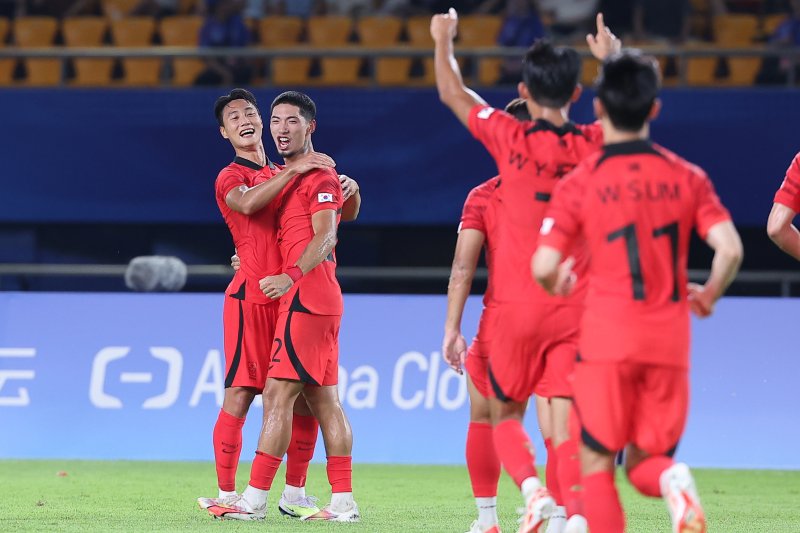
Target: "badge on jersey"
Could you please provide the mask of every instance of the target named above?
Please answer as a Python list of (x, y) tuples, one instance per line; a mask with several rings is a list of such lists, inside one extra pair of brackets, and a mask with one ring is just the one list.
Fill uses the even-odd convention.
[(482, 119), (488, 119), (495, 110), (494, 108), (490, 107), (486, 107), (482, 109), (477, 113), (477, 118)]
[(319, 193), (318, 196), (318, 202), (321, 203), (333, 202), (334, 201), (332, 193)]

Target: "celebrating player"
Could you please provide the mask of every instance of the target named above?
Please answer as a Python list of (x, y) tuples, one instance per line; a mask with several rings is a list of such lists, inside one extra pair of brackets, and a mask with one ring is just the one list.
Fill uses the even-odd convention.
[[(459, 373), (463, 364), (467, 372), (467, 383), (470, 401), (470, 419), (466, 444), (466, 462), (479, 515), (471, 526), (470, 533), (499, 532), (496, 504), (497, 489), (500, 473), (500, 464), (493, 441), (488, 399), (490, 393), (487, 373), (488, 355), (492, 337), (496, 329), (494, 324), (496, 307), (493, 297), (493, 287), (496, 283), (497, 271), (493, 266), (494, 236), (497, 231), (495, 209), (489, 209), (490, 199), (500, 184), (500, 176), (495, 176), (471, 190), (464, 204), (448, 288), (448, 305), (442, 352), (445, 361)], [(468, 349), (461, 331), (461, 320), (480, 254), (484, 247), (489, 277), (483, 300), (484, 305), (477, 333)], [(530, 117), (524, 100), (518, 97), (506, 106), (505, 111), (522, 121), (529, 121)]]
[[(648, 140), (650, 121), (659, 113), (659, 75), (655, 60), (630, 51), (611, 57), (602, 68), (593, 107), (602, 124), (606, 145), (556, 186), (533, 261), (534, 274), (543, 287), (552, 292), (566, 292), (563, 259), (569, 255), (572, 242), (584, 238), (590, 248), (589, 289), (581, 325), (580, 358), (575, 367), (574, 405), (581, 424), (584, 507), (591, 533), (619, 533), (624, 531), (624, 516), (614, 484), (614, 457), (625, 447), (626, 467), (631, 483), (644, 495), (665, 497), (675, 532), (706, 532), (705, 518), (689, 467), (672, 459), (685, 425), (688, 406), (689, 310), (702, 317), (711, 315), (715, 303), (735, 277), (742, 257), (742, 245), (729, 215), (702, 170)], [(715, 251), (710, 277), (704, 286), (688, 285), (687, 258), (692, 227)]]
[[(535, 228), (539, 227), (555, 183), (585, 157), (598, 149), (603, 141), (599, 125), (577, 126), (567, 119), (570, 104), (579, 97), (580, 58), (575, 50), (554, 47), (545, 41), (538, 41), (526, 54), (523, 64), (523, 82), (518, 85), (520, 96), (525, 99), (534, 123), (522, 124), (506, 113), (491, 108), (476, 94), (464, 86), (453, 51), (457, 25), (457, 14), (452, 10), (447, 14), (433, 16), (430, 30), (435, 41), (435, 70), (440, 98), (487, 148), (498, 165), (502, 183), (491, 200), (498, 205), (499, 231), (495, 243), (494, 264), (503, 270), (492, 293), (498, 305), (496, 322), (498, 326), (490, 347), (487, 373), (491, 388), (490, 407), (496, 451), (503, 465), (520, 488), (528, 506), (520, 532), (542, 532), (556, 510), (554, 498), (541, 484), (536, 473), (532, 445), (522, 425), (528, 398), (534, 393), (551, 398), (553, 444), (557, 475), (547, 483), (565, 488), (555, 499), (564, 501), (569, 515), (580, 515), (579, 483), (580, 475), (576, 443), (569, 438), (568, 423), (571, 389), (567, 379), (574, 361), (583, 293), (580, 289), (567, 299), (555, 299), (539, 288), (530, 276), (530, 260), (536, 240)], [(593, 52), (600, 59), (619, 48), (619, 42), (597, 16), (598, 34), (587, 39)], [(579, 270), (585, 263), (579, 250), (575, 250)]]
[(774, 203), (767, 222), (767, 232), (772, 241), (782, 250), (800, 262), (800, 233), (793, 223), (794, 218), (800, 209), (800, 152), (795, 157), (788, 169), (780, 189), (775, 193)]
[[(220, 517), (247, 520), (260, 519), (265, 516), (267, 496), (277, 470), (292, 438), (292, 409), (301, 392), (321, 426), (328, 456), (328, 475), (332, 488), (332, 502), (320, 511), (303, 519), (351, 522), (360, 520), (358, 508), (352, 496), (352, 432), (339, 400), (336, 386), (338, 375), (338, 332), (342, 309), (341, 291), (335, 276), (335, 258), (334, 253), (339, 215), (342, 207), (342, 191), (337, 175), (332, 169), (319, 168), (292, 182), (280, 199), (278, 240), (283, 261), (283, 273), (264, 277), (260, 282), (260, 289), (272, 300), (281, 298), (272, 359), (264, 392), (264, 420), (249, 484), (241, 495), (232, 500), (210, 499), (205, 502), (210, 512)], [(278, 96), (271, 105), (270, 130), (279, 153), (289, 166), (305, 158), (311, 150), (310, 138), (316, 127), (316, 106), (306, 94), (290, 91)]]
[[(330, 168), (335, 163), (327, 155), (311, 152), (282, 169), (269, 160), (264, 152), (262, 138), (263, 125), (253, 94), (243, 89), (235, 89), (215, 102), (215, 113), (222, 136), (230, 141), (236, 153), (235, 161), (220, 172), (216, 182), (217, 203), (230, 230), (243, 264), (237, 271), (226, 292), (223, 317), (226, 365), (225, 396), (213, 433), (213, 440), (220, 498), (235, 498), (235, 477), (241, 449), (242, 429), (246, 415), (255, 396), (263, 391), (270, 355), (270, 345), (278, 315), (278, 304), (263, 294), (258, 284), (263, 277), (281, 272), (282, 261), (277, 242), (276, 206), (270, 203), (295, 176), (316, 168)], [(312, 499), (306, 497), (304, 488), (308, 464), (313, 455), (318, 431), (318, 423), (301, 399), (298, 403), (293, 421), (293, 438), (287, 454), (286, 486), (278, 506), (284, 514), (298, 517), (319, 512)], [(348, 187), (355, 194), (347, 207), (350, 216), (357, 215), (360, 200), (357, 183), (353, 182)]]

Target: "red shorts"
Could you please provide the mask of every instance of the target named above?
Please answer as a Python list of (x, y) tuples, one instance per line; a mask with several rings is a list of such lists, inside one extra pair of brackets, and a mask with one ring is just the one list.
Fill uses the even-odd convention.
[(556, 397), (569, 398), (573, 396), (572, 386), (573, 372), (578, 350), (579, 325), (582, 313), (582, 307), (574, 306), (564, 307), (559, 312), (565, 331), (558, 331), (559, 342), (553, 343), (544, 355), (544, 368), (542, 377), (536, 385), (534, 391), (536, 395), (546, 398), (552, 398)]
[(269, 368), (269, 377), (300, 381), (308, 385), (325, 386), (338, 384), (338, 338), (341, 316), (337, 315), (318, 315), (290, 309), (281, 312), (278, 317), (271, 361)]
[(563, 384), (555, 381), (569, 378), (557, 374), (556, 369), (565, 367), (564, 359), (571, 350), (574, 358), (578, 335), (578, 323), (574, 306), (556, 305), (535, 305), (523, 303), (498, 304), (496, 335), (491, 344), (488, 373), (492, 395), (502, 401), (526, 402), (535, 391), (545, 372), (549, 355), (554, 354), (553, 372), (549, 376), (547, 393), (555, 396), (554, 391), (563, 392)]
[(673, 454), (683, 432), (687, 418), (689, 395), (688, 369), (634, 362), (581, 361), (576, 364), (574, 373), (575, 409), (580, 420), (582, 441), (590, 448), (596, 451), (613, 453), (621, 450), (630, 442), (651, 455)]
[(477, 333), (473, 339), (468, 349), (465, 364), (466, 371), (477, 390), (483, 397), (489, 397), (488, 364), (489, 348), (496, 329), (496, 307), (485, 307), (482, 312), (480, 318)]
[(278, 302), (266, 304), (256, 304), (226, 295), (223, 308), (223, 330), (225, 359), (226, 363), (225, 387), (250, 387), (263, 390), (266, 380), (275, 325), (278, 315)]

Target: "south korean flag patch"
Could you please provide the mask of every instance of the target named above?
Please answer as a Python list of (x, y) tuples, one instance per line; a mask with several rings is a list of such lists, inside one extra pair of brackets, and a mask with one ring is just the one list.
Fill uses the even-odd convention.
[(332, 202), (334, 201), (333, 194), (331, 193), (318, 193), (318, 202), (321, 203), (327, 203)]

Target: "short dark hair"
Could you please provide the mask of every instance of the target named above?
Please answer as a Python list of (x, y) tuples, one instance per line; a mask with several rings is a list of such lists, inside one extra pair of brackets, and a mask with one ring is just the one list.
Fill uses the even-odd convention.
[(651, 56), (644, 55), (636, 50), (626, 50), (608, 58), (603, 64), (596, 85), (597, 95), (604, 107), (614, 127), (622, 131), (635, 132), (640, 130), (644, 125), (660, 90), (661, 79), (657, 61)]
[(316, 106), (314, 102), (307, 94), (297, 91), (287, 91), (277, 96), (273, 101), (270, 108), (270, 115), (277, 105), (284, 104), (288, 104), (296, 106), (299, 108), (301, 116), (310, 122), (316, 118)]
[(533, 99), (542, 106), (552, 108), (561, 108), (569, 102), (578, 84), (581, 71), (581, 58), (577, 51), (569, 47), (555, 46), (547, 39), (539, 39), (529, 48), (524, 57), (522, 68), (522, 78)]
[(527, 107), (526, 99), (521, 98), (515, 98), (508, 103), (505, 108), (505, 111), (513, 116), (520, 121), (530, 121), (532, 118)]
[(242, 99), (252, 104), (257, 108), (257, 102), (255, 96), (248, 90), (240, 88), (232, 89), (229, 94), (221, 96), (217, 99), (214, 105), (214, 112), (218, 122), (219, 126), (223, 126), (223, 109), (234, 100)]

